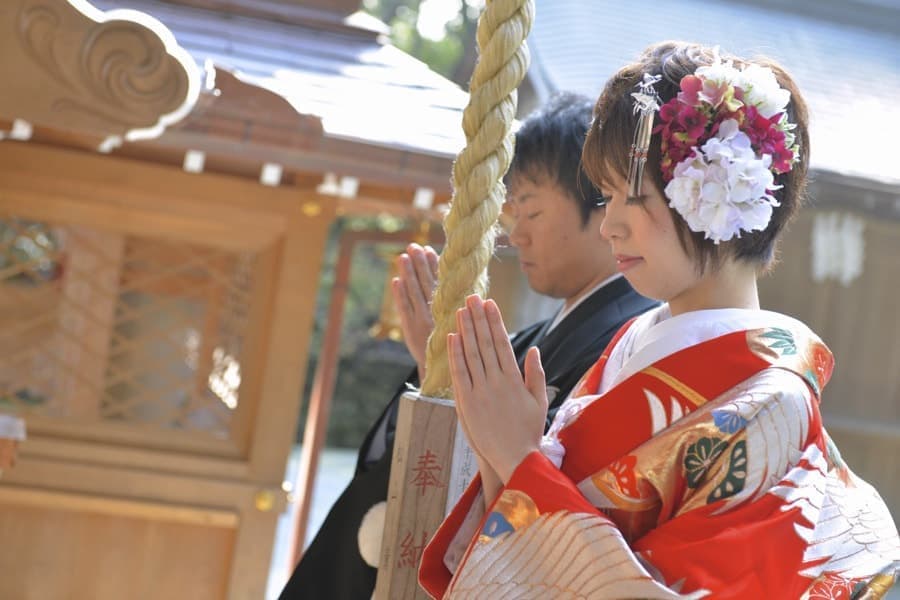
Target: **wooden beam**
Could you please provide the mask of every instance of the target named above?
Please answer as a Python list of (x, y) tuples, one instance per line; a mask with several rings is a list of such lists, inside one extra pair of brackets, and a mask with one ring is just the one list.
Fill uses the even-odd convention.
[(140, 519), (196, 525), (232, 528), (237, 528), (239, 520), (236, 512), (219, 509), (200, 507), (169, 505), (156, 502), (125, 500), (100, 496), (51, 491), (41, 489), (1, 487), (0, 492), (0, 505), (15, 504), (52, 509), (94, 513), (111, 516), (122, 516)]

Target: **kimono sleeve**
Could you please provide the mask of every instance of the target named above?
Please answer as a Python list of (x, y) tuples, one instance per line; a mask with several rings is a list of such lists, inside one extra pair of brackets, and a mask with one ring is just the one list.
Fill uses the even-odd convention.
[(686, 418), (687, 422), (651, 441), (637, 458), (644, 476), (661, 472), (674, 473), (669, 491), (660, 486), (664, 500), (659, 523), (631, 545), (661, 581), (680, 582), (686, 590), (707, 589), (718, 598), (784, 598), (815, 597), (822, 587), (832, 586), (836, 597), (849, 597), (855, 586), (864, 585), (870, 576), (877, 574), (885, 562), (873, 554), (880, 534), (859, 527), (867, 522), (877, 522), (873, 501), (847, 502), (835, 495), (849, 493), (828, 459), (817, 403), (803, 379), (783, 369), (767, 369), (730, 392), (728, 398)]
[[(468, 529), (466, 524), (474, 519), (482, 520), (483, 514), (482, 488), (480, 473), (476, 475), (447, 517), (443, 521), (423, 552), (418, 575), (420, 585), (434, 598), (442, 598), (449, 584), (453, 573), (448, 563), (456, 567), (462, 558), (455, 555), (458, 542)], [(472, 532), (477, 531), (477, 526)]]
[[(539, 452), (532, 452), (519, 465), (486, 516), (454, 575), (447, 570), (442, 573), (433, 572), (454, 532), (438, 532), (426, 551), (419, 577), (423, 585), (434, 598), (495, 597), (502, 594), (516, 595), (528, 592), (531, 597), (557, 597), (572, 593), (577, 597), (614, 597), (677, 598), (682, 597), (654, 581), (630, 549), (615, 525), (585, 499), (572, 481)], [(459, 527), (463, 517), (455, 510), (440, 529)], [(462, 502), (456, 509), (466, 509)]]

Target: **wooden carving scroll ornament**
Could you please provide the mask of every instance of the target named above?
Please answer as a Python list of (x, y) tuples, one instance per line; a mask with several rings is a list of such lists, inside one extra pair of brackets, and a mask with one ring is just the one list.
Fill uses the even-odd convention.
[(0, 12), (0, 74), (4, 90), (0, 97), (0, 118), (25, 120), (35, 125), (105, 138), (104, 145), (110, 148), (122, 141), (156, 137), (168, 125), (180, 119), (192, 109), (200, 89), (200, 72), (195, 62), (160, 22), (145, 14), (131, 10), (100, 11), (84, 0), (3, 0)]

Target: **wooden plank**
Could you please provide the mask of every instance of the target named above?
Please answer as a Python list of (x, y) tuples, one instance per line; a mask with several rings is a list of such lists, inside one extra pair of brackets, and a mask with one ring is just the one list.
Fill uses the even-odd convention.
[[(266, 587), (271, 559), (274, 536), (280, 511), (270, 508), (264, 511), (254, 509), (244, 512), (241, 517), (241, 525), (236, 538), (231, 560), (234, 567), (229, 575), (227, 598), (231, 600), (251, 600), (265, 598)], [(265, 506), (264, 499), (259, 505)]]
[(143, 448), (114, 447), (107, 444), (53, 437), (48, 437), (35, 433), (29, 419), (28, 441), (20, 447), (20, 456), (41, 458), (58, 461), (62, 460), (88, 464), (105, 465), (186, 475), (237, 480), (248, 477), (249, 465), (241, 460), (232, 460), (181, 452), (181, 453)]
[[(210, 211), (187, 211), (164, 213), (149, 202), (142, 206), (119, 201), (103, 203), (101, 198), (89, 203), (89, 195), (79, 196), (74, 190), (66, 189), (64, 184), (54, 186), (56, 190), (39, 189), (20, 178), (19, 181), (4, 181), (4, 189), (0, 190), (0, 210), (22, 217), (50, 223), (102, 228), (107, 231), (140, 236), (150, 233), (198, 244), (238, 251), (255, 250), (269, 244), (279, 232), (274, 220), (260, 226), (259, 219), (250, 218), (241, 226), (242, 214), (231, 211), (215, 211), (216, 219), (209, 218)], [(0, 179), (6, 176), (0, 172)], [(161, 202), (157, 195), (155, 202)]]
[(72, 419), (62, 420), (35, 414), (27, 415), (29, 436), (38, 436), (64, 438), (117, 445), (127, 448), (163, 448), (172, 452), (183, 452), (214, 457), (239, 459), (244, 457), (233, 440), (224, 439), (210, 432), (174, 430), (163, 429), (152, 424), (138, 423), (102, 422)]
[(138, 519), (214, 527), (237, 528), (239, 520), (237, 512), (203, 507), (164, 504), (156, 502), (126, 500), (109, 497), (50, 491), (44, 489), (0, 487), (0, 504), (16, 504), (45, 509), (84, 512), (110, 516), (121, 516)]
[[(89, 199), (107, 204), (155, 210), (166, 214), (200, 216), (206, 211), (218, 209), (224, 221), (234, 223), (245, 217), (247, 227), (280, 230), (277, 214), (284, 214), (284, 208), (289, 206), (287, 189), (262, 186), (258, 182), (222, 175), (185, 173), (180, 167), (144, 164), (139, 162), (78, 152), (58, 150), (32, 144), (5, 144), (0, 144), (0, 157), (10, 162), (0, 168), (7, 186)], [(218, 200), (214, 193), (228, 194)]]
[(106, 495), (123, 500), (146, 501), (197, 506), (234, 511), (242, 515), (256, 505), (257, 496), (262, 492), (270, 498), (270, 512), (280, 513), (286, 505), (286, 495), (278, 485), (265, 486), (251, 481), (218, 479), (199, 477), (189, 474), (176, 474), (150, 470), (139, 470), (127, 465), (89, 464), (22, 454), (16, 468), (4, 473), (0, 488), (44, 488), (55, 492), (91, 495)]
[[(445, 210), (437, 208), (439, 204), (436, 198), (434, 204), (435, 208), (424, 210), (414, 207), (412, 203), (413, 194), (409, 191), (408, 202), (391, 201), (386, 199), (363, 195), (358, 195), (352, 198), (345, 198), (341, 197), (337, 199), (338, 204), (337, 215), (374, 216), (385, 214), (414, 221), (426, 221), (437, 224), (442, 222)], [(442, 203), (446, 206), (446, 202)]]
[(4, 181), (25, 181), (28, 189), (69, 190), (88, 199), (175, 214), (190, 215), (206, 222), (212, 213), (230, 223), (243, 224), (243, 228), (258, 226), (277, 234), (284, 231), (284, 218), (293, 213), (298, 202), (316, 201), (324, 205), (336, 203), (335, 198), (287, 186), (271, 187), (229, 175), (210, 173), (194, 174), (185, 172), (179, 167), (141, 162), (124, 158), (62, 149), (27, 143), (3, 142), (0, 146), (0, 177)]
[(451, 401), (423, 397), (409, 392), (401, 398), (396, 430), (383, 539), (374, 598), (381, 600), (405, 598), (428, 599), (428, 595), (418, 586), (417, 575), (422, 552), (426, 543), (434, 534), (446, 514), (447, 482), (451, 470), (456, 430), (456, 413)]
[(191, 600), (220, 600), (224, 598), (235, 532), (231, 527), (209, 526), (119, 514), (99, 514), (95, 512), (7, 503), (0, 501), (0, 538), (11, 551), (0, 553), (0, 597), (18, 600), (70, 599), (111, 600), (145, 600), (187, 598)]

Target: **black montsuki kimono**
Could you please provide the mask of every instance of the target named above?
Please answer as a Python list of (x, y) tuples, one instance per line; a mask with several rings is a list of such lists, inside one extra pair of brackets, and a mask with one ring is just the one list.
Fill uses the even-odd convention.
[[(409, 384), (418, 386), (415, 372), (399, 389), (368, 433), (360, 449), (355, 475), (335, 504), (280, 595), (279, 600), (317, 599), (368, 600), (374, 591), (377, 570), (364, 562), (358, 551), (357, 534), (362, 518), (372, 506), (386, 499), (388, 486), (399, 398)], [(621, 276), (597, 290), (579, 305), (548, 333), (553, 319), (542, 321), (512, 335), (512, 344), (521, 366), (529, 346), (538, 345), (546, 378), (550, 407), (548, 425), (562, 402), (580, 378), (596, 360), (622, 324), (658, 304), (637, 294)]]

